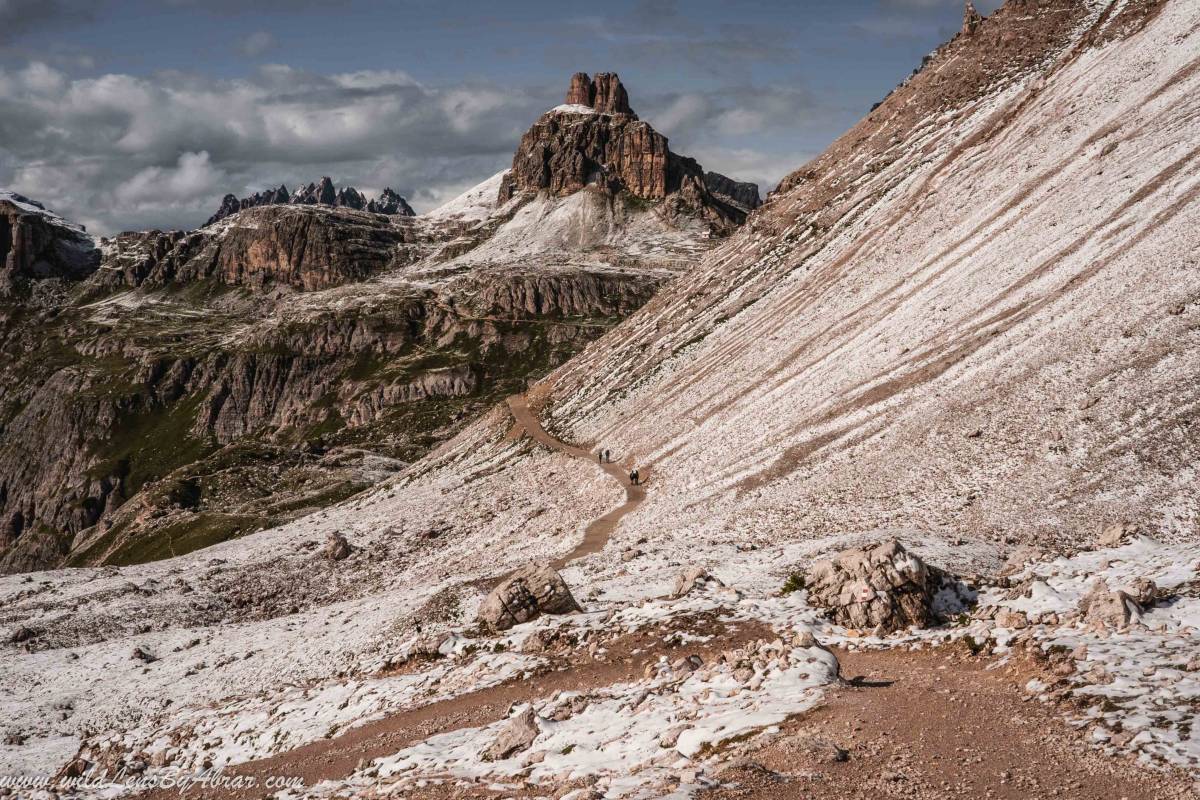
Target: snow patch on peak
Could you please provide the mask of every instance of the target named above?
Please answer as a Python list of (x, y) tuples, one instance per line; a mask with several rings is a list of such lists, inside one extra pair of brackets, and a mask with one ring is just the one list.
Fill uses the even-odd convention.
[(496, 209), (496, 201), (500, 185), (508, 170), (503, 170), (424, 215), (426, 219), (437, 220), (454, 219), (468, 221), (487, 219)]
[(549, 113), (562, 113), (588, 115), (594, 115), (600, 113), (588, 106), (580, 104), (561, 104), (551, 109)]

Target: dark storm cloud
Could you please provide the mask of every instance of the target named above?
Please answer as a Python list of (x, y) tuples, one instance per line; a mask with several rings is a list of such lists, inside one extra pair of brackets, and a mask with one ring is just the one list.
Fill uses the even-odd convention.
[(8, 44), (31, 32), (48, 27), (58, 27), (87, 21), (92, 17), (97, 3), (86, 0), (0, 0), (0, 44)]

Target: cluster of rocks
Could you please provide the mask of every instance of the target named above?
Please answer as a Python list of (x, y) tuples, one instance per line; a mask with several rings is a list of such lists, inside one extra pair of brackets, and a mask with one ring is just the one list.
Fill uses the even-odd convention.
[(546, 614), (565, 614), (580, 611), (580, 607), (567, 585), (556, 570), (546, 563), (530, 563), (518, 569), (508, 578), (495, 587), (482, 604), (478, 616), (480, 622), (494, 631), (503, 631)]
[(870, 548), (848, 550), (831, 559), (815, 562), (808, 570), (804, 579), (811, 605), (827, 610), (834, 621), (849, 628), (870, 630), (882, 634), (913, 627), (927, 627), (935, 618), (931, 602), (941, 579), (941, 572), (927, 565), (918, 557), (906, 551), (899, 541), (893, 539)]
[(297, 189), (294, 193), (290, 193), (284, 184), (275, 189), (268, 189), (240, 199), (232, 194), (226, 194), (218, 211), (204, 223), (209, 225), (248, 208), (269, 205), (317, 205), (348, 208), (389, 215), (415, 216), (415, 212), (404, 198), (390, 188), (385, 188), (378, 199), (369, 199), (352, 186), (336, 190), (332, 179), (326, 176), (321, 178), (319, 183), (310, 183)]
[(664, 660), (646, 665), (643, 674), (646, 679), (661, 678), (683, 679), (692, 673), (698, 673), (698, 677), (706, 681), (714, 677), (718, 672), (728, 671), (739, 684), (751, 690), (758, 690), (769, 669), (784, 670), (791, 666), (791, 652), (793, 648), (820, 649), (822, 659), (829, 664), (832, 674), (837, 676), (841, 669), (835, 654), (819, 643), (810, 630), (802, 628), (793, 632), (787, 640), (782, 637), (769, 641), (761, 639), (752, 641), (741, 647), (724, 651), (707, 664), (696, 654), (678, 658), (669, 663)]

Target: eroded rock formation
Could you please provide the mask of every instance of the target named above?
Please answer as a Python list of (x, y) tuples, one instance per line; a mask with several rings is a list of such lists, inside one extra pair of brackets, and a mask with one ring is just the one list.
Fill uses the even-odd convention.
[[(567, 105), (547, 112), (524, 135), (512, 162), (512, 169), (500, 186), (499, 203), (505, 203), (521, 192), (545, 192), (561, 198), (591, 185), (614, 195), (625, 193), (639, 200), (655, 203), (669, 201), (669, 210), (702, 215), (723, 233), (743, 221), (748, 204), (726, 200), (711, 192), (702, 167), (694, 160), (670, 152), (668, 139), (634, 114), (626, 91), (615, 73), (600, 73), (592, 80), (584, 73), (573, 75), (566, 97)], [(749, 189), (725, 178), (728, 183), (722, 186), (734, 196), (748, 199)]]
[(346, 208), (390, 215), (415, 216), (414, 212), (405, 199), (390, 188), (386, 188), (377, 199), (369, 199), (354, 187), (335, 189), (332, 178), (324, 177), (317, 183), (310, 183), (289, 194), (286, 185), (281, 185), (276, 189), (269, 189), (241, 199), (232, 194), (225, 195), (217, 212), (206, 221), (205, 225), (209, 225), (246, 209), (260, 206), (277, 205), (316, 205)]

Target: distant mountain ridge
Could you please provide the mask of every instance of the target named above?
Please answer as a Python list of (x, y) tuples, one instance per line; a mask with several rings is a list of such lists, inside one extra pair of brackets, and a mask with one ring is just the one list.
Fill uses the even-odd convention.
[(317, 183), (311, 183), (299, 188), (293, 193), (289, 193), (286, 185), (282, 184), (276, 189), (268, 189), (240, 199), (235, 194), (225, 194), (219, 210), (206, 221), (207, 226), (248, 208), (269, 205), (319, 205), (348, 208), (389, 215), (415, 216), (415, 212), (403, 197), (390, 188), (385, 188), (378, 199), (369, 199), (353, 186), (335, 190), (333, 180), (326, 175)]

